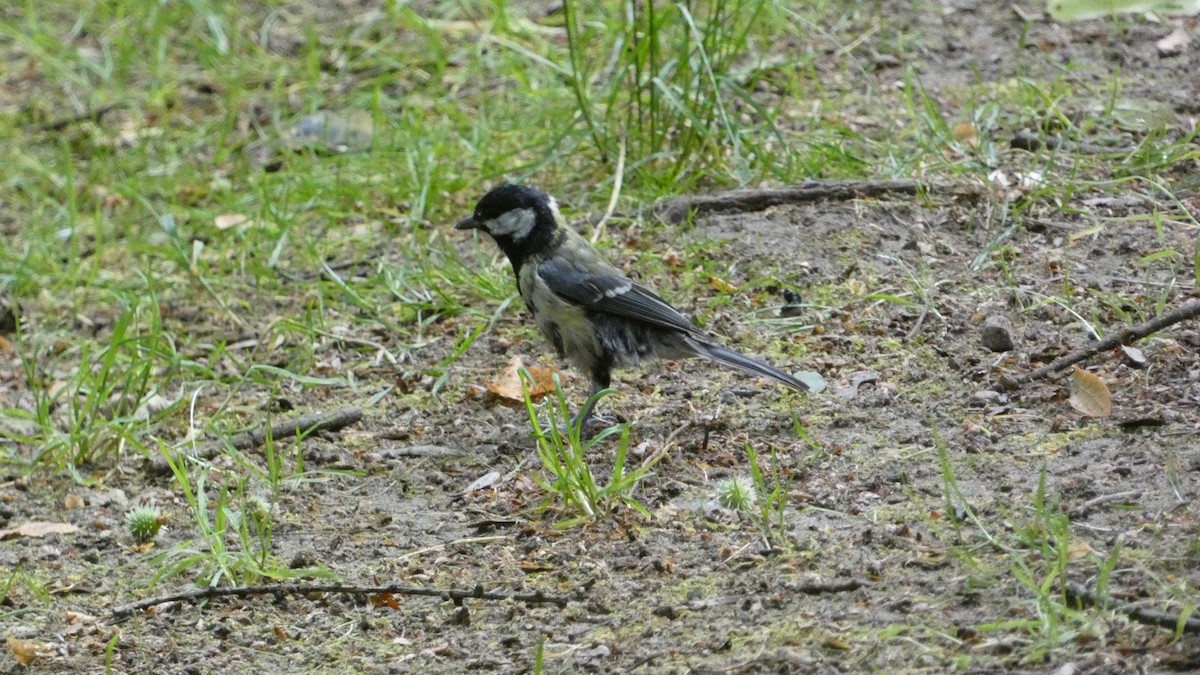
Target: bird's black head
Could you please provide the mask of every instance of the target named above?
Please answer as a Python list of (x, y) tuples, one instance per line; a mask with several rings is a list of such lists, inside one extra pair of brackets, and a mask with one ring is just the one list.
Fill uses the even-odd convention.
[(490, 235), (517, 267), (531, 253), (550, 246), (558, 232), (560, 219), (558, 208), (553, 198), (535, 189), (513, 184), (505, 184), (490, 191), (478, 202), (472, 215), (457, 223), (455, 230), (479, 229)]

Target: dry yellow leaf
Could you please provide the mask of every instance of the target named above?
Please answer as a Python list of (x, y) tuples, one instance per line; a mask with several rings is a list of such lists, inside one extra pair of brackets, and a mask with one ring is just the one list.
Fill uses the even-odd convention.
[(385, 607), (398, 611), (402, 609), (392, 593), (381, 593), (368, 597), (368, 602), (371, 608)]
[(7, 639), (7, 645), (15, 661), (20, 665), (24, 667), (30, 667), (37, 661), (39, 657), (50, 651), (50, 647), (47, 645), (27, 640), (23, 640), (10, 636)]
[(85, 613), (68, 610), (64, 612), (64, 616), (69, 624), (94, 624), (98, 621), (97, 617)]
[(978, 144), (978, 132), (975, 126), (970, 123), (964, 122), (955, 125), (952, 129), (952, 136), (960, 142), (969, 147), (976, 147)]
[(709, 285), (715, 290), (721, 293), (730, 294), (735, 293), (737, 289), (734, 285), (727, 281), (715, 276), (709, 276)]
[(539, 400), (554, 389), (553, 375), (559, 374), (560, 379), (565, 381), (565, 377), (556, 370), (534, 364), (524, 365), (522, 359), (518, 356), (514, 356), (510, 362), (508, 367), (493, 380), (485, 385), (488, 392), (506, 402), (513, 403), (522, 403), (524, 399), (519, 371), (523, 365), (532, 377), (533, 381), (530, 385), (529, 395), (534, 400)]
[(1071, 380), (1069, 401), (1072, 407), (1085, 415), (1092, 417), (1109, 417), (1112, 413), (1112, 399), (1111, 394), (1105, 383), (1099, 376), (1076, 367), (1073, 371)]
[(1085, 541), (1074, 540), (1070, 542), (1067, 547), (1068, 561), (1075, 562), (1086, 559), (1089, 555), (1098, 553)]

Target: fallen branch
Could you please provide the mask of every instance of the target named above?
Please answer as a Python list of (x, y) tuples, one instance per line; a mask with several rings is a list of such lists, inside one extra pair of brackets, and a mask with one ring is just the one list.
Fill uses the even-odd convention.
[(470, 590), (458, 589), (442, 589), (401, 585), (369, 586), (357, 586), (338, 584), (285, 584), (232, 587), (206, 588), (154, 597), (116, 607), (110, 612), (110, 621), (124, 620), (136, 612), (158, 605), (173, 602), (194, 602), (221, 597), (234, 597), (243, 598), (261, 595), (299, 595), (309, 593), (337, 593), (361, 596), (371, 596), (384, 594), (433, 597), (454, 601), (460, 607), (465, 599), (494, 600), (509, 600), (531, 604), (552, 604), (564, 609), (569, 601), (565, 596), (548, 595), (540, 591), (528, 594), (485, 592), (481, 584)]
[[(357, 407), (348, 407), (329, 412), (315, 413), (286, 421), (271, 427), (266, 427), (238, 434), (225, 441), (206, 444), (197, 448), (194, 453), (184, 452), (175, 453), (172, 460), (176, 462), (188, 457), (210, 459), (225, 449), (231, 447), (237, 450), (245, 450), (264, 444), (269, 435), (272, 439), (281, 440), (297, 436), (307, 437), (317, 430), (336, 431), (360, 421), (362, 417), (362, 410)], [(149, 468), (154, 474), (169, 474), (171, 470), (170, 465), (164, 457), (159, 456), (149, 459)]]
[(828, 182), (808, 181), (796, 185), (779, 188), (733, 190), (712, 195), (703, 195), (680, 197), (667, 202), (658, 209), (659, 217), (666, 222), (676, 224), (685, 221), (689, 215), (698, 215), (717, 212), (747, 212), (760, 211), (772, 206), (827, 200), (844, 200), (885, 195), (894, 193), (912, 195), (924, 190), (950, 190), (960, 194), (977, 195), (982, 194), (982, 188), (967, 186), (944, 186), (928, 185), (910, 180), (853, 180)]
[(1013, 390), (1025, 384), (1048, 377), (1066, 368), (1098, 354), (1141, 339), (1172, 325), (1200, 316), (1200, 300), (1192, 300), (1173, 310), (1162, 314), (1149, 321), (1118, 332), (1086, 348), (1059, 358), (1047, 365), (1025, 374), (1014, 376), (1001, 376), (1000, 385), (1004, 390)]
[(1200, 619), (1189, 617), (1182, 621), (1184, 615), (1140, 608), (1124, 603), (1104, 602), (1098, 598), (1090, 591), (1080, 585), (1073, 583), (1067, 583), (1064, 587), (1064, 593), (1068, 601), (1075, 603), (1081, 607), (1095, 607), (1106, 608), (1125, 615), (1135, 622), (1161, 627), (1173, 631), (1178, 630), (1187, 633), (1200, 633)]

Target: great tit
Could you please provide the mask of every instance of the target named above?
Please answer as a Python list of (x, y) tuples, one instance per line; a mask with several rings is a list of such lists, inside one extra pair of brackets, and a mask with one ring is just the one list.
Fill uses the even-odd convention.
[[(491, 236), (512, 264), (520, 294), (541, 331), (573, 367), (590, 378), (593, 393), (609, 387), (613, 367), (630, 367), (652, 358), (673, 359), (700, 357), (755, 375), (768, 377), (798, 392), (808, 392), (808, 385), (781, 371), (721, 346), (655, 293), (631, 280), (609, 262), (584, 238), (566, 224), (554, 199), (541, 191), (507, 183), (488, 192), (477, 204), (472, 215), (455, 224), (455, 230), (479, 229)], [(591, 422), (589, 408), (579, 413), (585, 424)]]

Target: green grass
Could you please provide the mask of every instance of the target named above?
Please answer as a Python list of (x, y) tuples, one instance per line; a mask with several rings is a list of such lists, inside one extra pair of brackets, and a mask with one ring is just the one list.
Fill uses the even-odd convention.
[[(639, 484), (663, 456), (656, 453), (634, 469), (626, 469), (630, 447), (630, 425), (626, 423), (616, 424), (589, 436), (588, 420), (579, 415), (572, 416), (558, 374), (554, 375), (554, 392), (543, 409), (548, 413), (546, 423), (541, 421), (530, 393), (530, 385), (535, 381), (523, 367), (519, 372), (526, 411), (537, 446), (537, 454), (546, 473), (545, 478), (533, 478), (548, 494), (556, 496), (571, 515), (557, 525), (562, 528), (568, 528), (613, 514), (621, 508), (628, 508), (647, 520), (651, 513), (633, 496)], [(610, 438), (615, 439), (616, 447), (613, 453), (613, 465), (606, 482), (599, 482), (590, 462), (609, 454), (605, 452), (611, 445)], [(580, 410), (591, 410), (593, 405), (613, 394), (615, 390), (607, 389), (591, 395)]]
[(197, 538), (183, 541), (154, 556), (151, 567), (157, 570), (149, 582), (151, 586), (191, 571), (198, 586), (247, 585), (265, 580), (283, 581), (307, 578), (332, 578), (333, 574), (322, 568), (292, 568), (277, 556), (272, 546), (274, 507), (282, 488), (279, 457), (274, 451), (274, 443), (267, 442), (267, 461), (270, 473), (264, 481), (273, 494), (269, 498), (253, 493), (255, 470), (238, 477), (237, 473), (219, 474), (224, 483), (209, 485), (211, 467), (200, 462), (194, 477), (184, 459), (174, 458), (168, 450), (161, 448), (162, 456), (169, 466), (176, 485), (183, 497), (197, 534)]
[[(799, 98), (814, 93), (806, 52), (791, 61), (765, 60), (763, 47), (780, 40), (802, 40), (813, 18), (771, 2), (738, 0), (628, 15), (618, 6), (567, 5), (564, 16), (544, 21), (501, 3), (468, 4), (425, 15), (392, 5), (368, 22), (315, 31), (294, 20), (227, 3), (26, 4), (9, 10), (2, 25), (16, 69), (51, 83), (28, 106), (0, 117), (6, 173), (0, 191), (21, 225), (0, 250), (0, 290), (17, 298), (25, 325), (16, 342), (35, 405), (5, 410), (8, 463), (66, 469), (128, 453), (151, 456), (156, 438), (173, 444), (186, 432), (183, 400), (198, 391), (221, 404), (205, 424), (241, 426), (252, 411), (238, 399), (277, 380), (256, 367), (263, 358), (306, 386), (333, 386), (334, 373), (321, 372), (313, 344), (355, 332), (362, 360), (412, 353), (440, 396), (456, 359), (484, 326), (495, 326), (515, 300), (511, 281), (488, 248), (468, 252), (441, 224), (455, 220), (488, 185), (503, 179), (532, 180), (558, 194), (572, 215), (589, 213), (620, 186), (621, 202), (635, 208), (696, 185), (785, 182), (810, 176), (815, 161), (824, 175), (861, 175), (863, 162), (832, 163), (830, 153), (870, 153), (871, 144), (853, 136), (823, 139), (824, 129), (787, 129), (780, 117)], [(373, 135), (362, 151), (341, 154), (316, 148), (292, 149), (295, 126), (320, 110), (327, 125), (365, 113)], [(146, 402), (157, 395), (175, 403), (146, 420)], [(618, 144), (625, 146), (625, 175), (613, 176)], [(219, 216), (246, 217), (245, 225), (220, 230)], [(572, 30), (566, 43), (554, 40), (560, 20)], [(778, 89), (776, 96), (753, 96), (758, 83)], [(360, 336), (368, 330), (387, 336), (386, 343)], [(202, 316), (207, 324), (201, 334), (188, 327)], [(611, 68), (588, 69), (612, 54)], [(87, 113), (112, 108), (96, 120)]]
[[(313, 408), (331, 400), (358, 403), (383, 419), (397, 410), (472, 410), (466, 389), (483, 376), (462, 364), (497, 336), (513, 342), (538, 339), (521, 319), (511, 271), (492, 246), (448, 229), (487, 188), (505, 180), (533, 182), (557, 196), (572, 222), (593, 221), (617, 197), (603, 247), (707, 325), (716, 316), (792, 334), (812, 329), (811, 316), (779, 321), (765, 288), (793, 289), (819, 317), (928, 310), (927, 326), (940, 320), (945, 290), (938, 268), (914, 267), (882, 281), (861, 270), (817, 285), (775, 262), (733, 262), (692, 228), (664, 229), (650, 213), (656, 201), (688, 192), (825, 178), (910, 177), (985, 187), (988, 197), (955, 205), (943, 222), (914, 208), (913, 232), (960, 228), (976, 236), (973, 271), (1004, 281), (969, 299), (981, 306), (1015, 297), (1028, 313), (1055, 310), (1098, 333), (1158, 316), (1200, 279), (1200, 228), (1194, 208), (1196, 135), (1169, 132), (1140, 117), (1123, 74), (1089, 80), (1054, 56), (1016, 44), (1012, 78), (940, 83), (927, 45), (859, 3), (717, 0), (689, 3), (568, 3), (548, 18), (503, 0), (381, 5), (375, 12), (344, 16), (313, 3), (23, 1), (0, 8), (0, 190), (0, 296), (18, 304), (19, 329), (5, 337), (18, 371), (0, 406), (0, 469), (23, 480), (50, 478), (101, 488), (146, 460), (263, 425), (282, 400)], [(1012, 593), (1014, 614), (979, 627), (980, 632), (1021, 636), (1021, 657), (1038, 664), (1097, 632), (1095, 612), (1070, 608), (1056, 589), (1066, 573), (1086, 569), (1102, 589), (1121, 564), (1157, 571), (1161, 592), (1182, 606), (1195, 606), (1195, 591), (1167, 578), (1172, 565), (1121, 545), (1082, 561), (1065, 559), (1072, 525), (1044, 479), (1033, 494), (996, 514), (976, 514), (956, 478), (976, 463), (936, 443), (947, 517), (936, 532), (963, 570)], [(175, 462), (166, 490), (179, 500), (169, 526), (178, 536), (135, 566), (141, 588), (170, 580), (212, 585), (322, 575), (324, 569), (289, 570), (273, 537), (283, 498), (328, 475), (306, 467), (296, 439), (272, 439), (262, 454), (226, 452), (221, 462)], [(561, 391), (548, 404), (527, 410), (547, 476), (541, 485), (564, 501), (568, 524), (599, 517), (614, 506), (647, 515), (635, 496), (646, 467), (628, 470), (629, 428), (617, 428), (602, 444), (550, 432), (567, 414)], [(1156, 279), (1153, 289), (1083, 287), (1067, 273), (1032, 266), (1022, 256), (1023, 237), (1046, 220), (1078, 228), (1043, 236), (1064, 249), (1127, 226), (1153, 224), (1157, 235), (1130, 255), (1130, 270)], [(771, 543), (787, 540), (789, 478), (751, 453), (758, 534)], [(865, 341), (903, 348), (863, 332), (825, 354), (797, 342), (768, 348), (851, 372)], [(821, 471), (845, 450), (823, 441), (835, 415), (822, 412), (817, 425), (795, 426), (798, 443), (814, 451), (806, 471)], [(0, 600), (20, 593), (48, 606), (54, 601), (40, 572), (19, 567), (0, 579)], [(320, 121), (323, 134), (347, 125), (360, 135), (348, 152), (296, 141), (296, 128)], [(901, 67), (879, 74), (861, 46), (877, 33), (872, 47), (902, 60)], [(852, 271), (859, 234), (848, 226), (834, 265)], [(1130, 195), (1148, 204), (1113, 215), (1094, 199)], [(939, 624), (905, 632), (958, 648)], [(1044, 144), (1030, 152), (1013, 150), (1009, 140), (1023, 130)], [(945, 389), (936, 381), (910, 386), (907, 395)], [(598, 480), (591, 468), (615, 457), (613, 472)], [(850, 279), (871, 281), (866, 295), (847, 292)], [(974, 127), (975, 143), (955, 132), (960, 123)], [(231, 214), (247, 219), (241, 226), (217, 227)], [(712, 287), (713, 276), (730, 281), (733, 293)], [(1031, 456), (1050, 445), (1028, 437)], [(767, 342), (748, 329), (749, 345)], [(1047, 180), (1022, 185), (1036, 171)]]
[(783, 473), (776, 450), (771, 448), (770, 465), (765, 472), (756, 452), (748, 442), (745, 449), (750, 470), (751, 481), (756, 497), (750, 513), (752, 522), (760, 534), (767, 549), (776, 549), (784, 547), (788, 544), (788, 527), (786, 521), (790, 479)]

